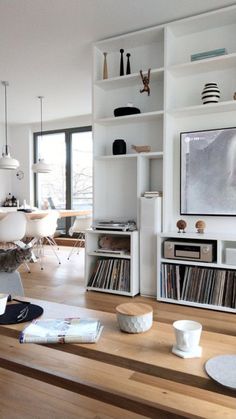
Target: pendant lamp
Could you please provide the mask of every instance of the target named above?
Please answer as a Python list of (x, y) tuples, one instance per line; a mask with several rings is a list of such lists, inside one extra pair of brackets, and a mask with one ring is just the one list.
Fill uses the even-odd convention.
[(8, 144), (8, 139), (7, 120), (7, 87), (10, 84), (6, 81), (2, 81), (2, 85), (4, 85), (5, 91), (5, 144), (3, 147), (2, 157), (0, 159), (0, 169), (9, 170), (14, 170), (18, 168), (19, 166), (19, 161), (15, 159), (10, 156), (10, 148)]
[[(32, 169), (34, 173), (49, 173), (52, 171), (51, 167), (48, 163), (47, 164), (43, 158), (39, 158), (37, 162), (32, 165)], [(41, 139), (43, 134), (42, 117), (42, 104), (43, 96), (38, 96), (38, 98), (40, 101), (40, 109), (41, 123), (40, 127), (41, 137)]]

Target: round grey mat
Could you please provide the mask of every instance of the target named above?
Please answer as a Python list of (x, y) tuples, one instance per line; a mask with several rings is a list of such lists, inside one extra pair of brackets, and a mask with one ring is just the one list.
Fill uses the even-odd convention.
[(236, 389), (236, 355), (220, 355), (222, 356), (217, 356), (208, 360), (205, 364), (205, 369), (208, 375), (213, 379), (222, 385), (232, 389)]

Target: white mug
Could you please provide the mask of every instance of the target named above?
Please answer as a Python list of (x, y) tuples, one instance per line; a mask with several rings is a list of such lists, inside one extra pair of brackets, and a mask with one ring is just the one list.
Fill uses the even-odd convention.
[(201, 333), (202, 331), (202, 325), (199, 323), (195, 321), (189, 320), (180, 320), (174, 322), (173, 325), (175, 333), (176, 341), (176, 347), (180, 350), (185, 352), (189, 352), (193, 351), (197, 349), (199, 345)]
[(6, 294), (0, 293), (0, 315), (4, 314), (6, 307), (8, 296), (8, 294)]

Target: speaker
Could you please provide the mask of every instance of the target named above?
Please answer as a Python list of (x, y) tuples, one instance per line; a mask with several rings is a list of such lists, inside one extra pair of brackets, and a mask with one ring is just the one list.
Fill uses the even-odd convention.
[(116, 139), (113, 143), (113, 155), (127, 154), (126, 153), (126, 142), (122, 139)]
[(144, 296), (150, 296), (157, 297), (157, 275), (156, 271), (157, 259), (157, 233), (161, 232), (162, 228), (162, 197), (147, 198), (143, 197), (140, 200), (140, 294)]

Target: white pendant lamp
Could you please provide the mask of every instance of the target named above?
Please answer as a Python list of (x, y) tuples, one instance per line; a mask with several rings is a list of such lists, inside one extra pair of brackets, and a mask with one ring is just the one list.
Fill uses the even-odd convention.
[[(52, 171), (51, 167), (48, 163), (47, 164), (43, 158), (39, 158), (37, 162), (32, 165), (32, 169), (34, 173), (49, 173)], [(40, 128), (41, 134), (41, 139), (42, 137), (43, 128), (42, 125), (42, 104), (43, 96), (38, 96), (38, 97), (40, 100), (40, 106), (41, 124), (41, 130)]]
[(11, 157), (8, 143), (7, 118), (7, 87), (10, 84), (6, 81), (2, 81), (2, 85), (4, 85), (5, 89), (5, 144), (3, 147), (2, 157), (0, 159), (0, 169), (9, 170), (14, 170), (18, 168), (19, 166), (19, 161)]

